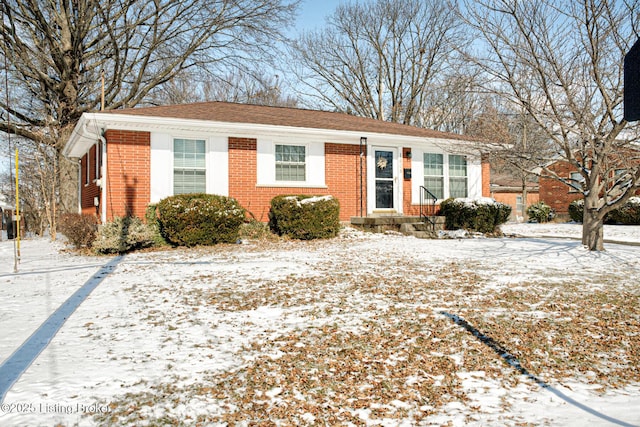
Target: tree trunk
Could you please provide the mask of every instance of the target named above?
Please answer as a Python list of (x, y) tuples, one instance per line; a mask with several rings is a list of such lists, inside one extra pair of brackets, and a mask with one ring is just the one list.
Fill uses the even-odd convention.
[(599, 200), (598, 196), (594, 197), (590, 194), (585, 196), (584, 203), (583, 224), (582, 241), (583, 245), (587, 247), (590, 251), (604, 251), (603, 230), (603, 215), (599, 212), (597, 204)]
[(78, 165), (77, 161), (68, 159), (62, 155), (61, 151), (58, 149), (57, 156), (57, 177), (55, 178), (58, 182), (59, 188), (58, 202), (59, 206), (52, 211), (61, 213), (78, 212), (79, 201), (78, 200)]
[(521, 215), (522, 213), (523, 222), (528, 222), (527, 207), (528, 192), (527, 189), (526, 177), (522, 177), (522, 208)]

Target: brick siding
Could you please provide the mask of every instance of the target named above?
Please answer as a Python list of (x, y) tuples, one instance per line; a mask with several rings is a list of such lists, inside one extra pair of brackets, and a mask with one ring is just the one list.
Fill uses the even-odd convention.
[[(554, 209), (557, 214), (563, 215), (568, 214), (568, 206), (572, 201), (583, 198), (582, 193), (575, 191), (571, 191), (569, 186), (555, 179), (544, 177), (540, 177), (539, 182), (539, 199)], [(559, 176), (569, 178), (571, 173), (577, 171), (569, 162), (559, 161), (548, 167)]]
[[(325, 143), (325, 176), (327, 187), (308, 188), (292, 187), (279, 187), (257, 186), (257, 139), (230, 137), (228, 141), (229, 157), (229, 195), (233, 197), (257, 220), (267, 222), (271, 199), (281, 194), (304, 195), (333, 195), (340, 203), (340, 217), (341, 221), (347, 221), (359, 211), (359, 146)], [(363, 207), (366, 211), (366, 202)], [(366, 191), (364, 197), (366, 199)]]
[(128, 215), (132, 215), (143, 219), (150, 200), (150, 132), (144, 132), (114, 130), (109, 130), (104, 134), (107, 141), (107, 189), (108, 193), (107, 208), (107, 221), (111, 221), (115, 217), (122, 217)]

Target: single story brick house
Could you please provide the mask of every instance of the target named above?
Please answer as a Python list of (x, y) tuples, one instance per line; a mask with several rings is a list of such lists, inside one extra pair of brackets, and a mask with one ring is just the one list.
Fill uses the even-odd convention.
[(522, 210), (538, 202), (539, 200), (539, 187), (537, 182), (527, 181), (526, 186), (527, 192), (526, 201), (523, 192), (522, 181), (507, 174), (491, 173), (491, 197), (498, 202), (511, 206), (512, 210), (511, 219), (520, 221), (523, 220), (522, 215)]
[[(539, 199), (551, 207), (561, 218), (568, 217), (569, 206), (573, 201), (584, 198), (580, 187), (581, 183), (584, 179), (576, 167), (565, 160), (555, 160), (544, 167), (552, 173), (546, 173), (541, 168), (536, 171), (540, 174), (539, 183)], [(617, 177), (622, 172), (627, 171), (628, 164), (624, 164), (630, 162), (632, 166), (637, 165), (639, 152), (627, 150), (616, 154), (620, 159), (613, 164), (619, 165), (617, 169), (613, 169), (610, 173), (611, 178)], [(560, 178), (566, 180), (566, 182), (562, 182), (552, 176), (554, 175)], [(640, 189), (635, 193), (640, 196)], [(627, 157), (625, 157), (620, 153), (626, 153)]]
[(475, 198), (490, 196), (489, 182), (490, 169), (472, 140), (463, 136), (332, 112), (220, 102), (205, 102), (189, 104), (115, 110), (82, 114), (62, 154), (80, 162), (79, 212), (98, 215), (103, 223), (118, 216), (133, 215), (143, 218), (148, 205), (175, 194), (201, 192), (233, 197), (258, 220), (267, 221), (271, 198), (281, 194), (332, 195), (339, 200), (341, 208), (340, 219), (347, 222), (351, 217), (381, 214), (418, 215), (422, 185), (442, 200), (451, 196)]

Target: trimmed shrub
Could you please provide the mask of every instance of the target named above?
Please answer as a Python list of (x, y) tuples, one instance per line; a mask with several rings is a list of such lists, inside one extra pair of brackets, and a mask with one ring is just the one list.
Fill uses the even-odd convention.
[(584, 199), (578, 199), (571, 202), (568, 207), (568, 213), (572, 221), (582, 223), (583, 219), (584, 207)]
[(269, 225), (272, 231), (279, 235), (302, 240), (309, 240), (321, 238), (331, 238), (338, 235), (340, 228), (339, 212), (340, 208), (338, 200), (330, 196), (281, 195), (272, 199), (269, 214)]
[(454, 199), (450, 198), (443, 201), (440, 206), (440, 215), (445, 216), (445, 225), (448, 230), (453, 230), (462, 229), (484, 233), (495, 233), (500, 225), (507, 222), (511, 213), (511, 206), (496, 202), (492, 199), (485, 198), (476, 200), (464, 199)]
[(77, 250), (84, 247), (90, 248), (96, 238), (96, 234), (98, 227), (98, 220), (95, 215), (91, 215), (76, 213), (68, 213), (60, 216), (58, 223), (58, 229)]
[(169, 243), (180, 246), (211, 245), (219, 243), (234, 243), (238, 241), (239, 230), (245, 219), (245, 211), (234, 198), (223, 196), (199, 193), (177, 195), (166, 198), (159, 202), (157, 206), (158, 219), (160, 226), (160, 233)]
[(540, 201), (540, 202), (530, 205), (527, 209), (527, 214), (530, 221), (540, 223), (544, 223), (549, 221), (553, 219), (553, 215), (551, 207), (544, 202)]
[(111, 222), (103, 225), (99, 227), (98, 235), (94, 243), (93, 248), (98, 254), (104, 254), (125, 253), (134, 250), (153, 246), (155, 242), (154, 237), (154, 230), (142, 222), (138, 217), (117, 217)]
[(608, 215), (608, 219), (610, 223), (625, 225), (640, 225), (640, 197), (632, 197), (626, 204), (619, 208), (614, 210)]

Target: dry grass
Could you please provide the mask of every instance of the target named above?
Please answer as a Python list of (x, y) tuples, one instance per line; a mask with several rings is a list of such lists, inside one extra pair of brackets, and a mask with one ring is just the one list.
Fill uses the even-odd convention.
[[(210, 373), (196, 383), (181, 385), (181, 379), (168, 377), (166, 383), (150, 385), (146, 392), (127, 394), (112, 404), (113, 412), (95, 420), (105, 424), (125, 424), (143, 422), (154, 424), (301, 425), (364, 425), (363, 416), (371, 420), (405, 421), (417, 425), (452, 402), (460, 402), (472, 413), (475, 409), (461, 383), (461, 374), (475, 375), (508, 389), (529, 380), (507, 363), (488, 345), (442, 313), (458, 316), (513, 357), (528, 372), (545, 383), (556, 384), (572, 379), (597, 385), (602, 391), (640, 382), (640, 295), (617, 275), (610, 272), (590, 277), (590, 287), (574, 276), (531, 279), (507, 285), (493, 285), (489, 267), (457, 262), (429, 265), (401, 257), (380, 262), (376, 254), (345, 255), (349, 242), (263, 242), (257, 245), (214, 248), (215, 255), (241, 264), (242, 253), (262, 254), (266, 257), (304, 248), (318, 254), (318, 261), (307, 267), (308, 273), (275, 278), (218, 277), (215, 273), (197, 273), (183, 280), (199, 286), (162, 288), (166, 299), (179, 302), (181, 319), (189, 319), (189, 313), (243, 312), (267, 306), (291, 310), (307, 321), (295, 328), (269, 332), (263, 338), (251, 340), (237, 355), (245, 361), (235, 370)], [(150, 416), (140, 409), (192, 403), (209, 402), (210, 412), (188, 421), (170, 415)], [(153, 311), (146, 320), (156, 326), (177, 317)], [(209, 250), (193, 251), (189, 257), (212, 256)], [(504, 400), (506, 413), (510, 402)]]

